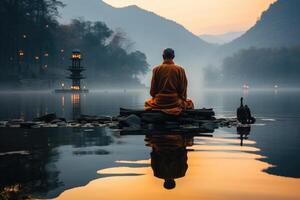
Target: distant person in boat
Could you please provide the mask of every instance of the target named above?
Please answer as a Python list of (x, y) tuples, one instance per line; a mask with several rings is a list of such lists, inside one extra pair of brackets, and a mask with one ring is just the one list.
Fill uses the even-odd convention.
[(175, 64), (173, 60), (175, 57), (175, 53), (173, 49), (168, 48), (163, 51), (163, 63), (153, 69), (153, 73), (150, 92), (152, 98), (145, 102), (145, 110), (160, 110), (168, 114), (175, 115), (179, 115), (182, 110), (189, 109), (194, 109), (194, 105), (192, 101), (187, 98), (187, 87), (188, 83), (185, 71), (183, 68)]

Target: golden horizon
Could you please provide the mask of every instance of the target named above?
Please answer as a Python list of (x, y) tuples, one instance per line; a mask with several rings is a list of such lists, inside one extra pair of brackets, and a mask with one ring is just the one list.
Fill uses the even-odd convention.
[(197, 35), (208, 34), (216, 35), (231, 32), (235, 32), (246, 31), (253, 26), (261, 15), (263, 11), (267, 10), (269, 6), (277, 0), (245, 0), (241, 1), (237, 0), (197, 0), (199, 1), (191, 0), (167, 0), (163, 1), (155, 0), (125, 0), (121, 1), (117, 0), (103, 0), (107, 3), (116, 7), (122, 7), (132, 5), (136, 5), (143, 9), (153, 12), (165, 18), (173, 20), (182, 25), (190, 31)]

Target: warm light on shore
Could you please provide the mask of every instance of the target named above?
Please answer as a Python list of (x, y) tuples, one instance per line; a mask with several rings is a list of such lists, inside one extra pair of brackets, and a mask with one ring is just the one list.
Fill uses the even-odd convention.
[(81, 59), (81, 54), (72, 54), (72, 59)]
[(24, 56), (24, 52), (23, 51), (19, 51), (19, 56)]
[(80, 90), (80, 87), (78, 86), (71, 86), (71, 89), (74, 90)]

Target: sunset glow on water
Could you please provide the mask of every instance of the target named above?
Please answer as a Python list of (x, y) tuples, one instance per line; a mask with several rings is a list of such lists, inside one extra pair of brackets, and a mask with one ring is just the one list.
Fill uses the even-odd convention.
[[(177, 199), (214, 199), (218, 200), (229, 199), (298, 199), (300, 194), (299, 190), (300, 180), (298, 179), (280, 177), (267, 174), (261, 171), (271, 166), (270, 165), (258, 160), (262, 157), (255, 153), (261, 150), (250, 146), (246, 146), (240, 147), (236, 145), (240, 141), (233, 139), (224, 140), (214, 139), (198, 138), (194, 139), (202, 144), (196, 144), (188, 149), (193, 150), (188, 152), (188, 169), (186, 175), (176, 181), (176, 188), (172, 190), (167, 190), (162, 187), (163, 180), (153, 176), (153, 170), (149, 167), (139, 167), (138, 164), (134, 167), (117, 167), (100, 170), (96, 172), (110, 177), (93, 180), (85, 186), (68, 190), (63, 193), (56, 199), (60, 200), (83, 199), (141, 199)], [(151, 160), (133, 163), (150, 164)], [(247, 141), (248, 145), (254, 141)], [(131, 176), (126, 176), (126, 174), (131, 174)]]

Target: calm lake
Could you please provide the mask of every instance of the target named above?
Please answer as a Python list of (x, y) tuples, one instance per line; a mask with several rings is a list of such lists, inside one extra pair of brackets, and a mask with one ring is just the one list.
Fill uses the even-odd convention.
[[(118, 133), (107, 128), (86, 129), (82, 128), (72, 128), (14, 129), (0, 128), (0, 199), (64, 199), (68, 200), (113, 199), (236, 199), (300, 199), (300, 91), (286, 91), (281, 89), (265, 91), (204, 91), (192, 92), (190, 96), (194, 101), (197, 108), (214, 108), (217, 117), (233, 117), (239, 104), (239, 97), (244, 96), (246, 104), (251, 108), (253, 114), (257, 119), (257, 123), (251, 127), (251, 132), (242, 140), (235, 128), (223, 128), (215, 130), (213, 138), (203, 137), (190, 137), (174, 135), (132, 136), (122, 136)], [(29, 120), (46, 114), (55, 112), (58, 116), (70, 119), (75, 118), (81, 114), (118, 116), (119, 107), (134, 108), (142, 108), (145, 99), (149, 97), (147, 89), (135, 91), (107, 91), (91, 92), (87, 94), (57, 94), (50, 92), (0, 92), (0, 120), (24, 118)]]

